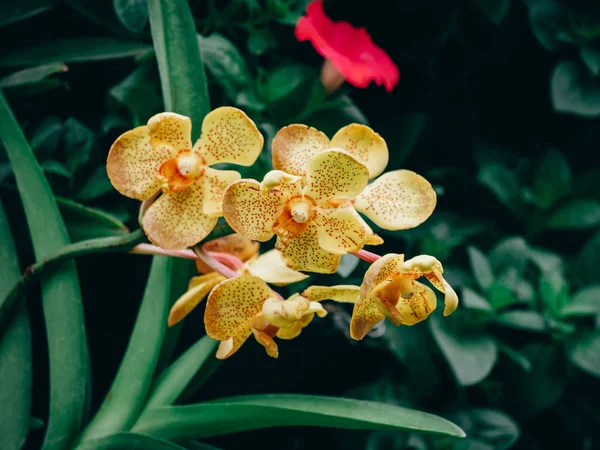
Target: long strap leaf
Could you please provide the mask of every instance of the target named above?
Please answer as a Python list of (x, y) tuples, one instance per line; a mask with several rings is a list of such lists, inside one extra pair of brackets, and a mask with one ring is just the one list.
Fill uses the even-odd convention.
[[(28, 433), (30, 416), (32, 375), (31, 358), (31, 340), (28, 314), (24, 304), (21, 304), (17, 313), (0, 339), (0, 405), (4, 405), (0, 410), (0, 439), (3, 447), (17, 449), (22, 447)], [(0, 298), (2, 298), (12, 283), (20, 277), (20, 271), (17, 254), (7, 219), (1, 202), (0, 205)]]
[(166, 327), (169, 306), (170, 286), (170, 275), (172, 259), (168, 257), (154, 256), (152, 265), (142, 304), (124, 357), (107, 396), (98, 412), (83, 434), (82, 440), (88, 440), (105, 436), (117, 432), (127, 430), (134, 422), (145, 401), (151, 385)]
[(182, 441), (270, 427), (289, 426), (311, 426), (369, 430), (405, 430), (435, 433), (459, 437), (465, 437), (464, 431), (456, 425), (445, 419), (431, 414), (387, 404), (344, 398), (317, 396), (275, 394), (235, 397), (193, 405), (161, 407), (147, 411), (132, 430), (136, 432), (174, 441)]
[[(66, 262), (42, 279), (42, 297), (47, 334), (50, 370), (50, 402), (48, 424), (43, 450), (56, 450), (67, 448), (80, 429), (85, 405), (88, 380), (88, 354), (80, 288), (74, 262)], [(14, 172), (27, 219), (36, 258), (42, 260), (70, 243), (64, 223), (49, 185), (3, 95), (0, 92), (0, 137), (6, 149)]]
[(184, 450), (186, 448), (166, 441), (135, 433), (123, 432), (88, 441), (79, 446), (77, 450)]

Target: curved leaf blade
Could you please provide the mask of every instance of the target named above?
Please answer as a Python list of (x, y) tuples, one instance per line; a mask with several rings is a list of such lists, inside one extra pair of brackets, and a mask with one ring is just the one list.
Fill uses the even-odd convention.
[[(0, 339), (0, 405), (11, 405), (7, 407), (0, 408), (0, 434), (3, 446), (16, 449), (22, 447), (29, 431), (32, 377), (31, 346), (31, 340), (28, 314), (24, 304), (21, 304), (17, 314)], [(0, 277), (3, 281), (0, 285), (0, 298), (4, 298), (11, 284), (17, 281), (20, 277), (20, 270), (17, 255), (12, 236), (3, 207), (0, 201)]]
[(257, 429), (284, 426), (310, 426), (370, 430), (402, 430), (419, 431), (461, 437), (465, 436), (464, 431), (448, 420), (431, 414), (376, 402), (334, 397), (276, 394), (235, 397), (195, 405), (163, 407), (149, 410), (133, 429), (134, 431), (173, 441), (202, 438)]
[(135, 433), (119, 433), (94, 440), (83, 443), (77, 447), (77, 450), (130, 450), (134, 449), (155, 450), (184, 450), (185, 448), (166, 441)]
[[(80, 429), (85, 407), (88, 381), (88, 354), (80, 288), (74, 262), (66, 262), (60, 266), (49, 276), (42, 277), (42, 296), (47, 335), (50, 369), (50, 399), (48, 425), (43, 450), (65, 449)], [(65, 226), (48, 183), (3, 95), (0, 92), (0, 137), (8, 153), (13, 169), (26, 215), (35, 253), (37, 260), (45, 258), (70, 243)]]
[(172, 259), (168, 257), (154, 256), (148, 282), (138, 316), (124, 357), (109, 392), (98, 412), (83, 434), (82, 440), (97, 438), (128, 429), (134, 422), (144, 403), (150, 387), (166, 329), (171, 283), (170, 279)]

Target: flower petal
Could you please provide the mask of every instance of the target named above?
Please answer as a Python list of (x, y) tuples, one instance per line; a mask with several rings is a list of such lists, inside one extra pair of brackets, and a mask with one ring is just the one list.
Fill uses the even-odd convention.
[(203, 187), (202, 180), (198, 180), (195, 184), (180, 192), (168, 192), (159, 197), (148, 209), (144, 215), (142, 221), (143, 228), (151, 242), (165, 249), (172, 250), (184, 249), (201, 241), (212, 231), (217, 222), (217, 218), (208, 216), (202, 213), (203, 197)]
[(239, 335), (220, 342), (216, 355), (217, 359), (223, 360), (228, 358), (238, 351), (245, 341), (252, 335), (252, 329), (248, 329)]
[(261, 344), (265, 349), (266, 353), (273, 358), (278, 358), (279, 354), (277, 345), (271, 336), (263, 331), (258, 330), (252, 327), (252, 332), (257, 342)]
[(416, 173), (406, 170), (397, 170), (383, 175), (366, 187), (362, 193), (354, 199), (354, 205), (357, 210), (365, 215), (380, 227), (389, 230), (402, 230), (416, 227), (425, 221), (432, 213), (436, 205), (436, 194), (428, 181)]
[(204, 159), (207, 165), (229, 162), (244, 166), (250, 166), (256, 161), (262, 149), (264, 142), (263, 137), (253, 121), (242, 111), (233, 107), (220, 107), (210, 112), (203, 121), (201, 136), (193, 147)]
[(282, 286), (306, 279), (308, 275), (302, 273), (291, 269), (287, 266), (280, 252), (276, 249), (272, 249), (246, 264), (246, 269), (249, 274), (256, 276), (271, 284), (278, 286)]
[(362, 219), (356, 212), (350, 203), (346, 202), (345, 204), (338, 207), (330, 208), (316, 208), (314, 221), (317, 226), (319, 244), (324, 250), (341, 255), (360, 250), (365, 244), (367, 237), (367, 230)]
[(359, 297), (360, 287), (352, 285), (338, 285), (334, 286), (311, 286), (302, 293), (302, 296), (311, 301), (316, 301), (331, 300), (342, 303), (356, 303)]
[(389, 157), (387, 145), (384, 139), (377, 133), (367, 126), (359, 124), (351, 124), (340, 129), (333, 137), (331, 143), (331, 147), (341, 148), (354, 156), (368, 168), (370, 180), (379, 175), (385, 170), (388, 163)]
[(150, 139), (150, 145), (155, 148), (165, 147), (173, 149), (176, 154), (183, 151), (187, 151), (191, 150), (191, 128), (192, 126), (190, 118), (177, 114), (169, 112), (164, 112), (151, 117), (148, 122), (148, 127)]
[(437, 298), (434, 292), (427, 286), (417, 281), (412, 281), (413, 294), (408, 298), (400, 297), (396, 306), (396, 308), (402, 317), (402, 324), (410, 326), (415, 324), (424, 320), (436, 309), (437, 303)]
[(306, 173), (307, 164), (312, 157), (318, 153), (330, 147), (330, 140), (325, 134), (319, 131), (314, 128), (299, 124), (293, 124), (280, 129), (275, 136), (272, 143), (272, 163), (274, 168), (298, 176), (304, 176)]
[(375, 296), (368, 296), (359, 298), (354, 307), (350, 327), (350, 335), (352, 339), (361, 340), (368, 334), (371, 329), (385, 317), (380, 311)]
[(315, 315), (316, 314), (312, 313), (304, 316), (289, 327), (285, 328), (279, 328), (276, 335), (279, 339), (290, 340), (295, 338), (300, 335), (303, 329), (311, 323)]
[(263, 303), (269, 298), (273, 296), (273, 292), (264, 281), (257, 277), (251, 276), (241, 276), (220, 282), (208, 296), (204, 319), (206, 331), (211, 338), (223, 341), (234, 338), (233, 344), (242, 344), (235, 339), (244, 341), (250, 336), (253, 322), (256, 316), (261, 312)]
[(168, 319), (168, 327), (172, 326), (179, 322), (189, 314), (208, 294), (214, 286), (225, 279), (223, 276), (215, 272), (213, 272), (206, 275), (194, 277), (191, 281), (187, 292), (184, 294), (175, 302), (170, 311)]
[(369, 268), (365, 274), (360, 289), (361, 297), (366, 297), (368, 293), (378, 285), (385, 281), (391, 281), (394, 276), (402, 272), (404, 258), (403, 254), (395, 254), (391, 253), (385, 255), (373, 263)]
[(276, 247), (281, 253), (286, 263), (291, 269), (321, 273), (335, 273), (340, 262), (341, 256), (323, 250), (319, 245), (317, 228), (315, 224), (311, 222), (307, 228), (296, 237), (287, 239), (277, 238)]
[(223, 214), (228, 224), (238, 233), (247, 238), (263, 242), (268, 240), (274, 235), (273, 225), (280, 214), (284, 205), (285, 199), (284, 195), (276, 189), (269, 192), (262, 192), (260, 183), (250, 179), (243, 179), (233, 183), (226, 189), (223, 199)]
[(158, 179), (159, 169), (163, 163), (175, 155), (175, 151), (169, 147), (159, 147), (153, 148), (150, 144), (148, 127), (142, 126), (126, 132), (118, 137), (110, 149), (107, 160), (107, 174), (113, 186), (123, 195), (140, 200), (144, 200), (150, 197), (160, 189), (160, 183)]
[[(243, 262), (247, 261), (257, 255), (259, 250), (260, 244), (236, 233), (228, 235), (206, 242), (202, 246), (206, 251), (211, 252), (224, 253), (230, 255), (239, 259)], [(201, 260), (197, 258), (196, 263), (196, 267), (199, 273), (208, 273), (214, 270)]]
[(368, 183), (369, 175), (367, 167), (353, 156), (343, 150), (333, 149), (321, 152), (310, 159), (307, 168), (307, 185), (305, 189), (305, 194), (310, 197), (319, 205), (330, 199), (348, 199), (356, 196), (361, 193)]
[(230, 184), (241, 179), (241, 176), (239, 172), (231, 170), (218, 170), (207, 167), (203, 175), (204, 185), (204, 197), (203, 210), (204, 214), (214, 217), (220, 217), (223, 215), (222, 211), (223, 207), (223, 200), (224, 192)]

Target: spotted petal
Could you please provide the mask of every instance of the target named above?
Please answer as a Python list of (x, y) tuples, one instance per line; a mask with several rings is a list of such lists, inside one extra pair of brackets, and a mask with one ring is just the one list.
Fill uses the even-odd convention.
[(314, 155), (330, 147), (330, 140), (325, 134), (319, 131), (314, 128), (299, 124), (292, 124), (279, 130), (275, 136), (272, 143), (272, 163), (274, 168), (298, 176), (305, 176), (308, 162)]
[(239, 172), (231, 170), (218, 170), (207, 167), (203, 175), (204, 185), (204, 197), (203, 210), (204, 214), (214, 217), (221, 217), (223, 214), (223, 198), (226, 188), (232, 183), (242, 178)]
[(369, 171), (369, 178), (373, 178), (381, 174), (385, 169), (388, 163), (389, 156), (386, 142), (379, 134), (374, 132), (370, 127), (359, 124), (351, 124), (340, 129), (334, 136), (331, 142), (331, 147), (339, 148), (343, 149), (354, 156), (366, 165)]
[(350, 327), (350, 336), (356, 340), (362, 340), (376, 324), (386, 317), (381, 313), (376, 301), (372, 296), (368, 296), (359, 298), (354, 307)]
[[(206, 332), (211, 338), (225, 342), (223, 350), (219, 349), (218, 358), (223, 359), (232, 355), (252, 333), (253, 323), (257, 315), (261, 312), (263, 303), (274, 294), (264, 281), (254, 276), (241, 276), (220, 282), (213, 290), (208, 297), (204, 318)], [(230, 344), (226, 343), (231, 339)]]
[(296, 237), (287, 239), (278, 238), (276, 244), (276, 248), (281, 251), (283, 257), (287, 265), (294, 270), (307, 271), (321, 273), (335, 273), (340, 262), (341, 256), (326, 251), (321, 248), (319, 244), (317, 227), (314, 223), (310, 223), (306, 229)]
[(331, 199), (347, 199), (352, 198), (360, 194), (368, 183), (369, 175), (367, 167), (353, 156), (346, 152), (338, 149), (333, 149), (321, 152), (310, 159), (307, 168), (307, 183), (305, 194), (309, 196), (319, 205)]
[(148, 127), (150, 139), (150, 144), (155, 148), (165, 147), (173, 149), (176, 154), (183, 151), (189, 151), (191, 148), (191, 128), (192, 126), (190, 118), (177, 114), (169, 112), (165, 112), (156, 115), (149, 119), (148, 123)]
[(142, 219), (143, 228), (151, 242), (165, 249), (172, 250), (184, 249), (201, 241), (212, 231), (217, 222), (217, 218), (203, 214), (202, 209), (204, 197), (202, 179), (180, 192), (168, 192), (159, 197), (148, 209)]
[(355, 200), (354, 206), (357, 210), (365, 215), (380, 227), (389, 230), (402, 230), (416, 227), (425, 221), (432, 213), (436, 205), (436, 194), (429, 182), (421, 176), (408, 170), (397, 170), (383, 175), (366, 187), (362, 193)]
[(356, 303), (358, 299), (360, 290), (359, 286), (349, 285), (337, 285), (335, 286), (311, 286), (302, 293), (302, 296), (311, 301), (316, 301), (331, 300), (342, 303)]
[(286, 340), (290, 340), (295, 338), (300, 335), (303, 329), (311, 323), (315, 315), (316, 314), (312, 313), (304, 316), (289, 327), (285, 328), (279, 328), (276, 336), (280, 339)]
[(113, 144), (109, 152), (107, 162), (107, 173), (112, 184), (122, 195), (140, 200), (144, 200), (150, 197), (160, 189), (160, 183), (157, 177), (162, 164), (174, 156), (176, 152), (170, 147), (163, 146), (151, 147), (148, 126), (141, 126), (122, 134)]
[(281, 286), (307, 279), (308, 275), (302, 273), (291, 269), (287, 266), (280, 253), (277, 249), (272, 249), (246, 264), (246, 269), (249, 274), (259, 277), (268, 283), (273, 284), (277, 286)]
[(266, 193), (261, 189), (261, 185), (256, 180), (244, 179), (233, 183), (226, 189), (223, 199), (223, 214), (228, 224), (238, 233), (250, 239), (257, 240), (263, 242), (268, 240), (274, 235), (273, 224), (280, 214), (284, 205), (285, 199), (284, 195), (276, 189)]
[(225, 279), (223, 276), (215, 272), (213, 272), (208, 274), (192, 278), (187, 292), (179, 298), (171, 308), (168, 319), (168, 326), (172, 326), (179, 322), (189, 314), (208, 294), (214, 286)]
[(394, 276), (402, 272), (404, 260), (404, 255), (389, 253), (380, 258), (371, 265), (365, 274), (360, 289), (361, 297), (365, 297), (368, 293), (378, 285), (385, 281), (391, 281)]
[(202, 131), (199, 140), (195, 143), (194, 148), (204, 159), (207, 165), (229, 162), (244, 166), (250, 166), (256, 161), (262, 149), (264, 142), (263, 137), (253, 121), (242, 111), (233, 107), (220, 107), (210, 112), (205, 118), (202, 124)]
[(413, 325), (424, 320), (436, 309), (437, 303), (437, 298), (434, 292), (427, 286), (417, 281), (412, 281), (412, 295), (407, 298), (400, 296), (396, 308), (399, 312), (402, 318), (402, 325)]
[(362, 219), (356, 212), (350, 202), (346, 203), (337, 207), (329, 208), (317, 208), (314, 220), (318, 230), (318, 238), (319, 244), (324, 250), (341, 255), (360, 250), (364, 245), (367, 238), (368, 231)]

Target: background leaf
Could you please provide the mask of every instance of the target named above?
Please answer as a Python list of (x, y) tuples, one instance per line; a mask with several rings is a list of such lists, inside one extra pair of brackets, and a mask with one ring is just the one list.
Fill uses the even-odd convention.
[(596, 332), (582, 335), (577, 339), (569, 349), (569, 357), (572, 362), (581, 369), (590, 374), (600, 378), (600, 333)]
[(148, 15), (147, 0), (113, 0), (114, 9), (117, 16), (120, 21), (126, 28), (135, 33), (141, 32), (145, 27), (148, 21)]
[(547, 222), (548, 227), (560, 229), (581, 229), (593, 227), (600, 224), (600, 203), (592, 200), (576, 199), (564, 204), (552, 213)]

